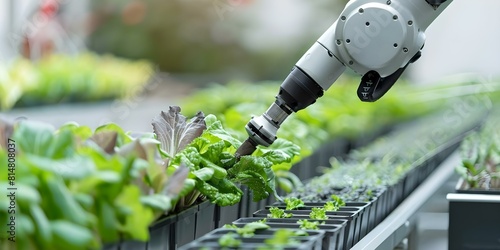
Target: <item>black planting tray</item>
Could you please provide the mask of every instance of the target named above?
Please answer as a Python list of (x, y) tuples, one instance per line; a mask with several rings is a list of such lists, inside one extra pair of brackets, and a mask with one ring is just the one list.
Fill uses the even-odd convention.
[(471, 194), (455, 193), (446, 195), (449, 202), (449, 210), (448, 241), (449, 249), (465, 250), (472, 249), (500, 249), (500, 195)]
[[(311, 221), (317, 221), (323, 223), (318, 226), (319, 230), (324, 232), (325, 234), (322, 245), (322, 249), (335, 250), (340, 250), (344, 249), (343, 246), (345, 232), (347, 220), (308, 220)], [(266, 224), (273, 228), (281, 228), (300, 229), (300, 226), (297, 222), (301, 219), (291, 218), (278, 219), (266, 218)], [(261, 220), (260, 218), (241, 218), (233, 222), (234, 225), (241, 227), (249, 223), (254, 222)]]
[[(340, 207), (338, 211), (359, 211), (359, 222), (360, 226), (356, 235), (358, 235), (358, 238), (354, 240), (358, 241), (367, 234), (369, 230), (369, 226), (370, 216), (372, 212), (374, 217), (376, 212), (371, 210), (372, 207), (375, 208), (371, 203), (361, 202), (347, 202), (345, 206)], [(310, 210), (314, 207), (323, 207), (327, 202), (317, 202), (315, 203), (304, 203), (304, 207), (298, 207), (297, 210)], [(285, 203), (279, 202), (275, 202), (272, 206), (277, 207), (281, 209), (285, 209), (286, 207)], [(266, 206), (266, 209), (269, 209), (271, 206)]]
[[(359, 238), (359, 235), (361, 224), (359, 213), (359, 210), (354, 208), (351, 209), (347, 208), (343, 208), (346, 210), (353, 210), (351, 211), (344, 211), (326, 212), (326, 215), (331, 219), (340, 219), (347, 220), (346, 227), (346, 233), (344, 239), (344, 245), (348, 249), (352, 247), (356, 243)], [(309, 219), (310, 210), (285, 210), (286, 213), (290, 213), (293, 215), (292, 218), (305, 219)], [(268, 209), (261, 209), (253, 214), (254, 217), (266, 218), (270, 213)]]
[[(179, 248), (179, 250), (196, 249), (227, 249), (220, 246), (218, 242), (222, 235), (233, 232), (236, 234), (236, 230), (233, 229), (219, 228), (200, 238), (186, 245)], [(301, 243), (298, 245), (291, 245), (288, 247), (284, 247), (283, 249), (318, 250), (322, 250), (322, 240), (324, 236), (324, 232), (316, 230), (304, 230), (309, 234), (306, 236), (294, 236), (293, 238)], [(247, 238), (242, 237), (238, 235), (234, 236), (238, 239), (243, 243), (237, 249), (256, 249), (265, 245), (265, 240), (273, 237), (274, 233), (279, 229), (267, 229), (265, 230), (257, 230), (254, 236)]]

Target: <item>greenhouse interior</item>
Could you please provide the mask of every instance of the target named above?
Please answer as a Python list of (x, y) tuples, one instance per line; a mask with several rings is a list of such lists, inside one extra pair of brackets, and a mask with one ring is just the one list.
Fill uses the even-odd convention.
[(499, 1), (405, 0), (212, 0), (208, 1), (98, 0), (4, 0), (0, 4), (0, 186), (3, 194), (0, 198), (0, 250), (161, 250), (222, 249), (379, 250), (500, 249), (500, 58)]

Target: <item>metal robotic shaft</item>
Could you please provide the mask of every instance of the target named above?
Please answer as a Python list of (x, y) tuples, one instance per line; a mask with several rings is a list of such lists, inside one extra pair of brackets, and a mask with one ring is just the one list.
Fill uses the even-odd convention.
[(323, 95), (324, 91), (322, 87), (318, 84), (298, 67), (296, 65), (282, 84), (279, 92), (274, 103), (270, 106), (264, 114), (252, 118), (245, 127), (249, 137), (239, 148), (236, 153), (236, 157), (252, 154), (255, 150), (257, 145), (270, 146), (277, 138), (276, 134), (281, 125), (289, 115), (302, 109), (314, 103), (317, 99)]

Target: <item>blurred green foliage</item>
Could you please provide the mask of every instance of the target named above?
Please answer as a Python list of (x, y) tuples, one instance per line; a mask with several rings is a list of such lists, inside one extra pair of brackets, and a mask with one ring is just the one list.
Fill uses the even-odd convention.
[(125, 19), (124, 10), (131, 1), (92, 1), (93, 10), (101, 21), (90, 38), (89, 43), (90, 48), (100, 53), (110, 53), (131, 58), (147, 58), (157, 63), (162, 70), (173, 72), (196, 72), (200, 73), (218, 71), (224, 66), (233, 64), (246, 55), (241, 46), (233, 42), (219, 43), (214, 42), (213, 28), (218, 19), (213, 10), (212, 1), (152, 1), (145, 2), (146, 13), (142, 22), (130, 24)]
[(36, 63), (23, 58), (19, 58), (11, 63), (0, 66), (0, 110), (7, 110), (13, 107), (28, 106), (68, 102), (95, 101), (117, 98), (126, 98), (140, 93), (146, 83), (153, 72), (153, 65), (145, 60), (135, 61), (113, 57), (108, 55), (101, 56), (91, 53), (82, 53), (75, 56), (56, 54), (44, 58)]
[[(176, 0), (162, 1), (156, 0), (142, 1), (92, 0), (92, 10), (94, 17), (94, 27), (88, 41), (89, 48), (98, 53), (108, 53), (127, 58), (146, 58), (158, 65), (160, 70), (172, 73), (214, 75), (239, 75), (254, 80), (283, 78), (293, 65), (319, 36), (334, 20), (347, 1), (343, 0), (328, 1), (324, 0), (308, 3), (315, 12), (305, 14), (311, 17), (307, 22), (315, 25), (306, 25), (308, 29), (295, 31), (300, 33), (300, 38), (288, 41), (280, 46), (264, 46), (260, 49), (251, 49), (245, 46), (245, 35), (251, 30), (259, 29), (253, 14), (259, 13), (259, 9), (249, 10), (261, 2), (248, 0), (224, 0), (196, 1)], [(277, 33), (270, 36), (262, 36), (258, 43), (266, 45), (279, 37)], [(298, 28), (291, 25), (282, 28), (292, 30)], [(280, 10), (273, 11), (278, 15)]]
[[(399, 83), (380, 100), (374, 103), (360, 102), (356, 94), (357, 84), (357, 78), (345, 76), (337, 81), (320, 99), (310, 107), (292, 115), (282, 124), (277, 136), (294, 142), (301, 146), (301, 157), (307, 157), (322, 144), (333, 138), (341, 138), (355, 139), (372, 134), (390, 125), (435, 111), (442, 104), (443, 100), (421, 102), (421, 96), (411, 94), (411, 93), (429, 89), (413, 86), (405, 82)], [(279, 82), (268, 81), (259, 83), (233, 82), (226, 85), (213, 85), (197, 92), (185, 99), (182, 106), (185, 113), (189, 115), (202, 111), (207, 114), (214, 114), (221, 119), (226, 129), (239, 136), (242, 141), (247, 137), (244, 128), (251, 117), (261, 115), (274, 100), (274, 96), (279, 92)]]

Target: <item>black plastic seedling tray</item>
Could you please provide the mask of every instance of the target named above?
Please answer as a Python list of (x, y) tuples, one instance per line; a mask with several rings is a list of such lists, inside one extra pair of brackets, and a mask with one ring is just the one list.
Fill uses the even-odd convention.
[[(218, 242), (222, 235), (233, 232), (236, 233), (234, 229), (219, 228), (200, 238), (184, 246), (179, 248), (179, 250), (204, 249), (227, 249), (220, 246)], [(291, 245), (288, 247), (282, 248), (285, 249), (315, 250), (322, 250), (322, 240), (324, 237), (324, 232), (320, 231), (304, 230), (309, 234), (306, 236), (293, 236), (295, 240), (299, 241), (299, 245)], [(257, 230), (254, 236), (247, 238), (242, 237), (238, 235), (234, 235), (243, 243), (237, 249), (256, 249), (265, 245), (265, 240), (272, 238), (278, 229), (267, 229), (265, 230)]]
[(196, 217), (195, 238), (198, 238), (213, 230), (213, 229), (217, 228), (218, 224), (218, 219), (216, 215), (216, 205), (214, 204), (209, 201), (205, 201), (198, 205), (199, 209), (196, 215)]
[(449, 206), (449, 242), (448, 240), (449, 249), (459, 250), (478, 249), (500, 249), (500, 202), (458, 201), (450, 201)]
[(177, 222), (174, 227), (175, 241), (173, 248), (174, 249), (178, 247), (188, 243), (192, 241), (197, 237), (195, 237), (196, 231), (196, 217), (198, 210), (198, 206), (194, 206), (187, 209), (177, 214)]
[(239, 215), (241, 203), (240, 203), (230, 206), (220, 207), (222, 206), (217, 206), (215, 207), (217, 219), (216, 220), (217, 224), (215, 228), (217, 228), (230, 223), (235, 220), (236, 220), (241, 216)]
[[(375, 212), (371, 210), (372, 206), (372, 203), (353, 202), (349, 202), (344, 206), (340, 207), (339, 211), (358, 211), (359, 215), (359, 228), (357, 228), (358, 232), (355, 234), (359, 237), (354, 241), (358, 241), (367, 234), (369, 230), (369, 226), (370, 214), (373, 213), (373, 217)], [(296, 209), (299, 210), (306, 210), (310, 211), (313, 207), (323, 207), (327, 202), (318, 202), (316, 203), (304, 203), (304, 206)], [(270, 206), (266, 206), (266, 209), (268, 209), (273, 206), (273, 207), (277, 207), (281, 209), (285, 209), (286, 205), (281, 202), (277, 202)]]
[(465, 250), (470, 249), (500, 249), (500, 194), (499, 190), (492, 190), (478, 189), (470, 190), (464, 189), (465, 185), (464, 180), (460, 179), (457, 183), (455, 193), (446, 195), (449, 202), (449, 222), (448, 239), (449, 249)]
[[(340, 250), (344, 249), (343, 244), (345, 232), (346, 220), (326, 220), (322, 221), (316, 220), (308, 220), (311, 221), (318, 221), (325, 224), (321, 224), (318, 226), (319, 230), (325, 232), (325, 237), (323, 238), (322, 249), (325, 250)], [(268, 218), (265, 223), (272, 228), (279, 228), (300, 229), (300, 226), (297, 222), (301, 219), (292, 218), (276, 219)], [(252, 218), (240, 218), (232, 224), (241, 227), (252, 222), (256, 222), (262, 219), (259, 218)]]
[(175, 227), (173, 226), (177, 224), (177, 215), (173, 215), (161, 219), (153, 225), (150, 229), (150, 240), (148, 243), (147, 248), (135, 248), (138, 249), (159, 250), (160, 249), (174, 249), (175, 245), (174, 240), (175, 242), (175, 235), (174, 233)]
[[(347, 220), (346, 227), (346, 234), (344, 237), (344, 245), (348, 249), (352, 247), (357, 241), (356, 239), (359, 239), (360, 224), (359, 209), (352, 209), (352, 211), (344, 211), (326, 212), (326, 215), (331, 219), (336, 219)], [(310, 210), (285, 210), (286, 213), (291, 213), (293, 216), (290, 218), (305, 219), (309, 219)], [(261, 209), (254, 213), (254, 217), (267, 217), (270, 213), (268, 209)], [(344, 210), (349, 210), (348, 208), (344, 208)]]

